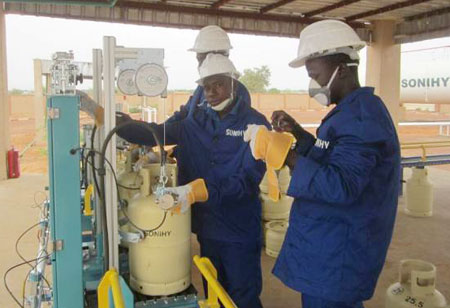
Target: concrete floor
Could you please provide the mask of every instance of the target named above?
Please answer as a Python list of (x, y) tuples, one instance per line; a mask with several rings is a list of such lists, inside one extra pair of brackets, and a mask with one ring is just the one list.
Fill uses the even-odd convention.
[[(449, 196), (450, 184), (450, 172), (437, 168), (429, 168), (430, 179), (434, 185), (434, 216), (429, 218), (414, 218), (403, 214), (404, 200), (400, 198), (398, 215), (393, 239), (389, 251), (385, 266), (379, 280), (374, 297), (365, 303), (365, 308), (384, 308), (384, 297), (387, 287), (398, 279), (398, 268), (400, 260), (410, 258), (427, 260), (437, 266), (437, 289), (441, 291), (446, 298), (450, 301), (450, 200)], [(19, 179), (0, 182), (0, 202), (2, 213), (0, 217), (0, 237), (1, 241), (0, 258), (0, 273), (3, 275), (7, 268), (22, 261), (15, 255), (14, 246), (17, 237), (29, 226), (38, 221), (39, 210), (35, 207), (35, 198), (38, 203), (43, 200), (43, 192), (47, 182), (46, 176), (40, 175), (24, 175)], [(300, 294), (289, 289), (270, 273), (275, 260), (262, 252), (262, 260), (264, 284), (262, 298), (264, 308), (301, 307)], [(8, 277), (8, 282), (14, 294), (21, 296), (23, 281), (28, 270), (23, 267), (12, 272)], [(20, 251), (28, 258), (34, 258), (37, 247), (36, 231), (32, 231), (20, 243)], [(0, 288), (0, 307), (5, 308), (17, 307), (10, 298), (2, 284)], [(201, 280), (198, 271), (193, 268), (193, 283), (201, 291)], [(198, 253), (198, 245), (193, 238), (193, 254)], [(410, 170), (405, 170), (405, 179), (409, 178)]]

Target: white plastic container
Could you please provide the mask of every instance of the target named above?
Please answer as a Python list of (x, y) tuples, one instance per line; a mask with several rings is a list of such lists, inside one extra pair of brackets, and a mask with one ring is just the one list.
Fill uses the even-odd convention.
[(412, 216), (419, 217), (427, 217), (432, 215), (433, 197), (433, 186), (428, 179), (428, 170), (425, 168), (413, 168), (411, 178), (407, 180), (406, 187), (406, 204), (405, 213)]
[(436, 269), (433, 264), (419, 260), (402, 260), (400, 264), (400, 273), (399, 282), (393, 284), (387, 289), (386, 296), (386, 304), (385, 308), (441, 308), (448, 307), (445, 298), (440, 292), (435, 289), (436, 273)]

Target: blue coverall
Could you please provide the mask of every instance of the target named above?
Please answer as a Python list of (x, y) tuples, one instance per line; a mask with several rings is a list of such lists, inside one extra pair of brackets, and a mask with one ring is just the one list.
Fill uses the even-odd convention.
[[(241, 93), (243, 86), (239, 86), (235, 105), (230, 113), (220, 120), (216, 112), (209, 108), (196, 108), (188, 112), (184, 120), (174, 121), (166, 124), (166, 144), (177, 144), (177, 162), (184, 181), (181, 185), (198, 178), (203, 178), (207, 186), (209, 197), (208, 202), (193, 204), (192, 209), (192, 229), (197, 235), (200, 243), (202, 255), (210, 258), (218, 271), (219, 280), (235, 302), (239, 307), (254, 308), (262, 307), (259, 298), (262, 288), (262, 281), (260, 261), (261, 235), (261, 204), (259, 198), (259, 184), (265, 172), (264, 162), (254, 160), (247, 143), (243, 141), (243, 134), (249, 123), (270, 126), (265, 117), (250, 106), (250, 96)], [(117, 133), (129, 142), (153, 146), (155, 143), (153, 137), (139, 127), (128, 126)], [(162, 133), (162, 125), (153, 126)]]
[(288, 195), (295, 198), (290, 214), (289, 227), (279, 257), (272, 272), (289, 287), (302, 293), (303, 308), (351, 308), (362, 307), (362, 302), (372, 297), (378, 277), (382, 269), (392, 234), (396, 213), (400, 180), (400, 149), (395, 127), (387, 110), (381, 99), (373, 94), (373, 88), (364, 87), (356, 90), (345, 97), (323, 120), (317, 131), (317, 139), (310, 137), (309, 144), (296, 150), (300, 155), (293, 170)]

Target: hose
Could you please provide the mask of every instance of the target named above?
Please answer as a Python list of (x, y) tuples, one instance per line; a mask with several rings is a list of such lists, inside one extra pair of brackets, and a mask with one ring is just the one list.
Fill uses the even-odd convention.
[(109, 251), (108, 232), (106, 216), (105, 187), (105, 173), (106, 175), (105, 162), (106, 158), (105, 156), (108, 144), (116, 132), (121, 129), (127, 126), (134, 125), (139, 126), (145, 129), (150, 132), (153, 136), (157, 145), (160, 149), (161, 155), (161, 166), (165, 165), (165, 153), (164, 148), (158, 137), (157, 131), (146, 123), (137, 121), (128, 121), (118, 125), (111, 130), (105, 138), (102, 146), (100, 158), (100, 165), (99, 169), (100, 181), (100, 186), (102, 190), (100, 201), (100, 209), (102, 213), (103, 224), (102, 224), (104, 235), (104, 242), (105, 264), (107, 270), (109, 267)]

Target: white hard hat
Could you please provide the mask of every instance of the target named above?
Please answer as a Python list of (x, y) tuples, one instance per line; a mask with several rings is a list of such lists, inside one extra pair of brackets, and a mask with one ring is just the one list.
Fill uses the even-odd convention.
[(288, 66), (295, 67), (302, 67), (308, 59), (334, 54), (343, 53), (349, 55), (352, 60), (360, 60), (357, 52), (365, 46), (365, 42), (362, 41), (354, 30), (347, 24), (341, 21), (335, 20), (322, 20), (324, 21), (319, 21), (305, 27), (300, 34), (297, 58), (290, 62)]
[(192, 51), (198, 53), (206, 53), (214, 51), (229, 51), (232, 47), (229, 38), (227, 34), (223, 29), (218, 26), (212, 25), (201, 28), (196, 38), (193, 48), (187, 50)]
[(209, 53), (199, 68), (200, 79), (196, 81), (198, 84), (203, 85), (203, 80), (208, 77), (216, 75), (226, 75), (231, 77), (237, 80), (240, 74), (239, 74), (231, 60), (227, 57), (220, 54)]

